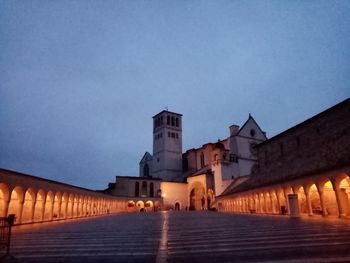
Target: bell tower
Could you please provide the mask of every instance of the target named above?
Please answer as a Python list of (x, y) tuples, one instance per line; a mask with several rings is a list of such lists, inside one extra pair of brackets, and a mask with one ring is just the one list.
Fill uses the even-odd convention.
[(152, 172), (152, 176), (161, 178), (166, 181), (173, 181), (182, 174), (182, 115), (177, 113), (165, 110), (153, 116), (153, 155)]

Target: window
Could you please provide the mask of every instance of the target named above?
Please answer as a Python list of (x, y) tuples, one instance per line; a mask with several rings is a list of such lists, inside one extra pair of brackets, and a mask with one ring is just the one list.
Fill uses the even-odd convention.
[(152, 181), (150, 184), (150, 197), (154, 197), (154, 185)]
[(145, 164), (143, 168), (143, 175), (147, 177), (151, 176), (149, 174), (149, 168), (148, 164)]
[(230, 154), (229, 157), (229, 161), (232, 162), (238, 162), (238, 160), (237, 155), (233, 154)]
[(139, 197), (139, 182), (136, 182), (135, 185), (135, 197)]
[(205, 154), (201, 153), (200, 158), (200, 163), (201, 167), (204, 167), (205, 166), (205, 162), (204, 155)]
[(256, 130), (252, 129), (250, 131), (250, 135), (253, 137), (255, 137), (256, 132), (254, 131)]
[(176, 118), (176, 127), (179, 127), (179, 118)]
[(171, 118), (171, 125), (174, 126), (175, 126), (175, 119), (173, 115)]
[(170, 125), (170, 116), (167, 116), (167, 125)]
[(147, 183), (148, 182), (144, 181), (142, 182), (141, 195), (142, 196), (147, 196)]
[(175, 138), (175, 133), (172, 132), (171, 135), (172, 138)]
[(160, 120), (160, 124), (163, 125), (163, 116), (161, 116)]
[(170, 137), (171, 136), (169, 131), (168, 133), (168, 137)]

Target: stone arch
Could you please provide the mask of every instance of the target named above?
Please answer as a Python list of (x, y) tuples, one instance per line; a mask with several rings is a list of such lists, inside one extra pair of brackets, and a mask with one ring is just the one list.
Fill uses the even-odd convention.
[(272, 210), (274, 214), (278, 214), (280, 210), (279, 203), (275, 190), (271, 190), (270, 192), (270, 196), (271, 200)]
[(327, 180), (321, 180), (318, 185), (319, 189), (321, 195), (323, 195), (323, 201), (321, 198), (321, 204), (324, 210), (323, 215), (330, 215), (337, 216), (339, 215), (339, 211), (336, 198), (336, 195), (334, 191), (332, 182), (327, 178)]
[(61, 198), (61, 203), (60, 218), (62, 218), (66, 219), (67, 217), (67, 211), (68, 207), (69, 197), (68, 193), (64, 192)]
[(79, 197), (77, 195), (73, 195), (73, 206), (72, 217), (74, 218), (78, 217), (78, 211), (79, 201)]
[(53, 205), (54, 199), (53, 201), (54, 196), (52, 191), (48, 191), (47, 195), (46, 196), (45, 206), (44, 211), (44, 221), (52, 220), (52, 213)]
[(135, 208), (136, 205), (134, 201), (130, 200), (129, 202), (128, 200), (127, 207), (127, 208), (130, 212), (131, 209), (132, 211), (136, 209)]
[(320, 196), (318, 190), (318, 189), (315, 183), (314, 183), (307, 185), (305, 188), (305, 190), (309, 192), (310, 204), (311, 204), (312, 214), (318, 214), (318, 215), (322, 214), (322, 210)]
[(16, 219), (16, 223), (21, 223), (21, 218), (23, 206), (23, 203), (24, 195), (22, 187), (18, 186), (16, 186), (11, 192), (10, 197), (10, 201), (8, 211), (8, 215), (11, 214), (15, 214)]
[(22, 223), (28, 223), (33, 221), (34, 211), (35, 199), (36, 195), (36, 191), (32, 188), (28, 188), (25, 193), (24, 198), (23, 210), (22, 215)]
[(56, 192), (56, 193), (53, 199), (53, 213), (52, 217), (55, 221), (56, 220), (60, 219), (60, 213), (62, 202), (62, 194), (60, 192)]
[(196, 182), (192, 184), (192, 185), (189, 198), (190, 200), (190, 210), (202, 210), (205, 208), (206, 198), (205, 189), (202, 183), (198, 182)]
[(307, 214), (309, 213), (308, 209), (308, 205), (306, 196), (304, 188), (302, 185), (299, 184), (294, 187), (294, 193), (298, 195), (298, 198), (299, 212), (303, 214)]
[(350, 178), (348, 174), (344, 173), (341, 173), (337, 174), (334, 181), (334, 185), (339, 201), (339, 205), (341, 208), (341, 216), (350, 216)]
[(73, 210), (74, 196), (73, 194), (69, 194), (68, 198), (67, 213), (67, 218), (72, 218), (73, 216)]
[(148, 211), (153, 211), (154, 207), (153, 201), (149, 200), (145, 202), (145, 210)]
[(143, 212), (145, 209), (145, 205), (143, 201), (140, 200), (136, 202), (136, 207), (137, 211)]
[(9, 188), (6, 184), (2, 183), (0, 183), (0, 217), (5, 217), (7, 215), (8, 209), (8, 204), (10, 196), (9, 195)]
[(46, 198), (46, 194), (45, 194), (44, 190), (40, 189), (37, 193), (36, 195), (36, 199), (34, 213), (34, 222), (38, 222), (43, 220), (44, 212), (44, 206)]
[(181, 209), (181, 205), (179, 201), (176, 201), (174, 206), (174, 210), (176, 211), (180, 211)]

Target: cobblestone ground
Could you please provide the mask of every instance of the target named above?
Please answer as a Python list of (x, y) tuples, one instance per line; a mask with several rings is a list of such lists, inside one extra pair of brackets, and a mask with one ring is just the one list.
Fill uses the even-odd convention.
[(287, 217), (273, 216), (225, 214), (214, 212), (165, 212), (161, 213), (145, 213), (119, 214), (92, 218), (51, 223), (27, 225), (14, 227), (11, 252), (14, 257), (10, 262), (350, 262), (350, 221), (334, 219), (291, 219)]

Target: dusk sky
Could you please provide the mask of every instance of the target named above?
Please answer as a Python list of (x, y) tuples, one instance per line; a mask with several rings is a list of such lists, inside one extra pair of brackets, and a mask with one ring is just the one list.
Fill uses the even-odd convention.
[(0, 167), (92, 189), (103, 189), (119, 175), (138, 175), (138, 164), (146, 150), (152, 153), (152, 116), (165, 108), (183, 114), (183, 150), (228, 137), (228, 127), (234, 123), (242, 126), (250, 112), (262, 129), (271, 137), (349, 97), (350, 89), (350, 1), (116, 1), (7, 1), (0, 1)]

